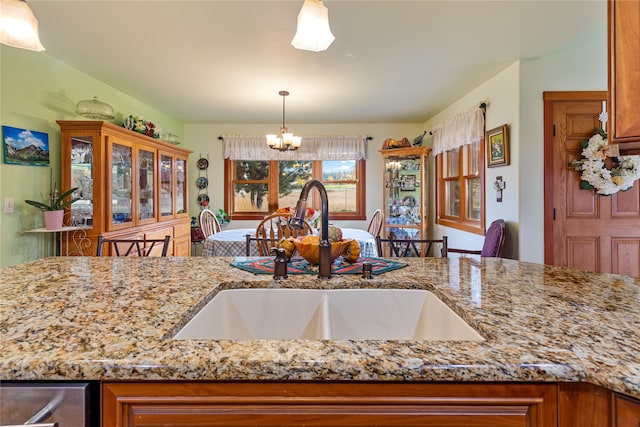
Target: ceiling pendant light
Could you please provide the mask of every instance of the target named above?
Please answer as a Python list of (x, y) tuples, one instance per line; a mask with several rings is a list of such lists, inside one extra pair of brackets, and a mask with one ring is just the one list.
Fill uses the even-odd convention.
[(289, 133), (287, 128), (285, 125), (285, 97), (289, 95), (289, 91), (280, 91), (279, 93), (283, 98), (283, 113), (282, 126), (280, 131), (280, 135), (272, 134), (266, 135), (267, 144), (271, 148), (279, 151), (296, 150), (300, 147), (302, 138), (299, 136), (294, 136), (293, 133)]
[(336, 38), (331, 32), (328, 19), (328, 10), (321, 0), (305, 0), (297, 18), (297, 31), (291, 43), (297, 49), (317, 52), (326, 50)]
[(38, 21), (28, 4), (23, 0), (0, 0), (0, 43), (10, 46), (35, 51), (44, 51), (45, 49), (40, 42), (38, 34)]

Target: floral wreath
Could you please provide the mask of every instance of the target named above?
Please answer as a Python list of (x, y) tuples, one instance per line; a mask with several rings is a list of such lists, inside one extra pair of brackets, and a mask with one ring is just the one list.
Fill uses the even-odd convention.
[(632, 187), (636, 180), (640, 179), (640, 156), (636, 155), (622, 156), (612, 157), (613, 161), (613, 166), (609, 169), (605, 163), (605, 159), (611, 154), (611, 147), (607, 141), (607, 136), (603, 129), (598, 129), (598, 132), (587, 141), (583, 141), (582, 144), (584, 159), (574, 160), (569, 165), (581, 173), (580, 189), (595, 189), (598, 194), (603, 195), (611, 195), (621, 191), (625, 191)]

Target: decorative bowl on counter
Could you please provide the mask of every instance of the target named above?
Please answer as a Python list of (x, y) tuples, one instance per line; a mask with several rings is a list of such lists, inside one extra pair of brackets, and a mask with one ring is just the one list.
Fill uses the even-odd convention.
[[(286, 258), (290, 258), (294, 251), (297, 250), (303, 258), (312, 265), (317, 265), (319, 262), (319, 245), (320, 241), (317, 235), (309, 235), (303, 237), (284, 239), (279, 242), (278, 247), (285, 249)], [(341, 255), (348, 261), (352, 262), (356, 261), (360, 255), (360, 247), (358, 242), (353, 239), (343, 239), (337, 241), (331, 242), (331, 262)]]

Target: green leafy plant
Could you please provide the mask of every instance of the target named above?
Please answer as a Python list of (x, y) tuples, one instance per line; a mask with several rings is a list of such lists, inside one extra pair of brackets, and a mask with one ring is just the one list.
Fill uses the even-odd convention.
[(227, 219), (228, 215), (223, 209), (218, 209), (218, 210), (214, 212), (216, 218), (221, 225), (226, 222), (227, 222), (231, 221)]
[(43, 211), (55, 211), (64, 209), (81, 198), (76, 197), (70, 197), (74, 192), (78, 190), (78, 187), (74, 187), (65, 192), (58, 197), (54, 199), (50, 205), (38, 201), (30, 200), (25, 200), (25, 204), (26, 203), (34, 207)]

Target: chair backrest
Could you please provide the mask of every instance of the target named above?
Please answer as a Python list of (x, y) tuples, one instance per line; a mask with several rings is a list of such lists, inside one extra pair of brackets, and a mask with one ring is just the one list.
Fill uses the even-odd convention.
[(303, 229), (298, 230), (289, 226), (289, 221), (293, 215), (292, 213), (273, 213), (266, 216), (258, 225), (256, 229), (256, 237), (263, 240), (256, 240), (259, 244), (257, 245), (260, 256), (268, 256), (271, 248), (276, 246), (279, 239), (303, 236), (314, 233), (311, 227), (305, 220)]
[(221, 231), (221, 227), (213, 211), (207, 209), (203, 209), (200, 213), (198, 219), (199, 226), (205, 239), (211, 235), (215, 234)]
[[(264, 254), (263, 256), (272, 255), (269, 250), (273, 247), (277, 246), (279, 240), (276, 238), (272, 239), (253, 236), (248, 233), (245, 237), (245, 256), (257, 256), (257, 254)], [(257, 249), (252, 251), (252, 242), (256, 242), (254, 247)]]
[(103, 256), (103, 249), (105, 245), (110, 245), (110, 250), (111, 256), (136, 256), (140, 257), (151, 256), (159, 256), (166, 257), (169, 247), (171, 236), (166, 235), (164, 239), (109, 239), (102, 236), (98, 237), (97, 251), (96, 256)]
[(492, 222), (485, 235), (482, 250), (473, 250), (450, 248), (447, 250), (452, 253), (456, 253), (478, 255), (481, 257), (501, 257), (505, 239), (505, 222), (501, 218)]
[(377, 209), (372, 215), (369, 223), (367, 231), (375, 237), (379, 235), (381, 230), (382, 225), (384, 222), (384, 214), (381, 209)]
[[(448, 257), (447, 236), (444, 236), (440, 239), (405, 239), (383, 238), (380, 236), (376, 236), (378, 251), (379, 256), (400, 257), (428, 257), (434, 244), (441, 244), (440, 256), (444, 258)], [(385, 246), (388, 251), (385, 252)]]
[(505, 223), (503, 219), (499, 219), (492, 222), (486, 233), (482, 249), (480, 255), (482, 257), (501, 257), (505, 239)]

